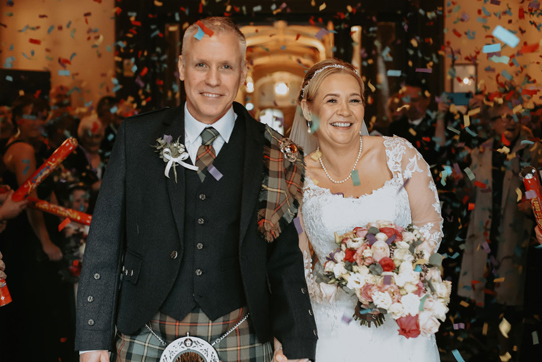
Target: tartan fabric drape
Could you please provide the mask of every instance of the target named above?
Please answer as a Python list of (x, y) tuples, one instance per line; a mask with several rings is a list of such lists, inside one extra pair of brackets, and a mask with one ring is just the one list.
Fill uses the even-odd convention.
[(196, 160), (196, 165), (199, 169), (198, 174), (202, 182), (204, 181), (205, 175), (202, 171), (211, 165), (216, 157), (215, 149), (212, 145), (215, 139), (219, 136), (219, 132), (213, 127), (208, 127), (203, 130), (201, 134), (202, 140), (202, 145), (198, 149)]

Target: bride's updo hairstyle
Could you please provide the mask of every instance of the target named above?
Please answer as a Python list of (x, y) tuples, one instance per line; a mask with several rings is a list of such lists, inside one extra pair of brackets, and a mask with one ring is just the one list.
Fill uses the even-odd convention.
[(360, 92), (363, 104), (365, 104), (364, 89), (365, 91), (364, 83), (360, 76), (352, 65), (343, 61), (336, 59), (326, 59), (315, 64), (308, 70), (304, 78), (301, 90), (297, 101), (301, 102), (304, 98), (309, 103), (313, 102), (317, 92), (318, 91), (323, 80), (330, 75), (335, 74), (343, 73), (352, 75), (358, 82), (360, 87)]

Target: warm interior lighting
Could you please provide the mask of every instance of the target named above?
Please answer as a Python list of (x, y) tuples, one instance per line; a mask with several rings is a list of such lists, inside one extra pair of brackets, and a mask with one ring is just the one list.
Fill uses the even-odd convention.
[(247, 103), (245, 106), (248, 111), (250, 111), (254, 109), (254, 104), (252, 103)]

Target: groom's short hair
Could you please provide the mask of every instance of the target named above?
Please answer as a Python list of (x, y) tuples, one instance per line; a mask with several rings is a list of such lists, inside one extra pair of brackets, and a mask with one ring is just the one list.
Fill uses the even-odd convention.
[[(231, 33), (235, 34), (238, 38), (243, 61), (245, 60), (246, 52), (246, 39), (244, 35), (237, 26), (230, 18), (224, 17), (211, 17), (200, 20), (203, 25), (215, 33), (220, 34)], [(183, 38), (182, 46), (181, 51), (181, 55), (185, 54), (187, 44), (190, 37), (195, 35), (199, 29), (199, 25), (196, 23), (192, 23), (185, 31)]]

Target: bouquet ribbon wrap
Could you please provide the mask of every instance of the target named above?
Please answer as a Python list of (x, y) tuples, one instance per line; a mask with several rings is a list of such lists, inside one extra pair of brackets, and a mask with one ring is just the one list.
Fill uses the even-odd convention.
[(521, 174), (525, 186), (526, 192), (526, 198), (530, 200), (532, 207), (532, 211), (535, 216), (537, 224), (542, 229), (542, 188), (538, 174), (537, 170), (531, 166), (527, 166), (522, 169)]
[(60, 147), (56, 149), (52, 155), (44, 162), (42, 166), (35, 171), (14, 193), (12, 197), (13, 201), (22, 201), (53, 171), (57, 168), (66, 157), (76, 148), (78, 144), (76, 139), (72, 137), (65, 140)]
[(45, 212), (61, 217), (68, 218), (73, 221), (86, 225), (90, 226), (92, 218), (92, 216), (88, 214), (72, 209), (62, 207), (58, 205), (52, 204), (46, 201), (37, 199), (32, 197), (28, 197), (28, 207), (29, 207)]

